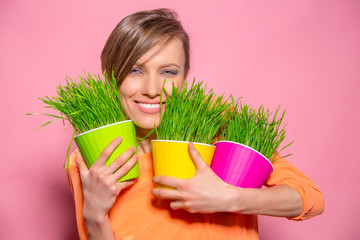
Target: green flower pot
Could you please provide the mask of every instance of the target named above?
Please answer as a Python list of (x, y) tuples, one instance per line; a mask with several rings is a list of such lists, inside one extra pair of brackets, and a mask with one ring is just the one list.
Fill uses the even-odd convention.
[[(130, 120), (126, 120), (128, 121), (124, 121), (108, 125), (85, 132), (75, 137), (75, 141), (82, 154), (87, 165), (90, 168), (96, 160), (97, 160), (101, 153), (108, 145), (112, 140), (118, 137), (122, 137), (122, 141), (120, 145), (116, 148), (110, 156), (105, 165), (107, 166), (113, 162), (116, 158), (124, 152), (131, 147), (136, 147), (136, 137), (134, 123)], [(120, 182), (132, 179), (139, 177), (139, 167), (137, 162), (119, 181)]]

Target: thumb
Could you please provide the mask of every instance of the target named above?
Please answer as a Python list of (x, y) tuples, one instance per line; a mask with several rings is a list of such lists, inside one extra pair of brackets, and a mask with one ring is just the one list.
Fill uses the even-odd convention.
[(202, 157), (199, 152), (195, 149), (194, 145), (191, 141), (188, 146), (188, 148), (189, 154), (195, 165), (197, 169), (198, 170), (203, 169), (207, 167), (209, 167), (206, 162), (202, 159)]
[(88, 171), (88, 168), (83, 158), (81, 153), (80, 153), (79, 149), (76, 149), (75, 151), (77, 159), (76, 159), (78, 167), (79, 167), (80, 173), (81, 174), (86, 173), (84, 172)]

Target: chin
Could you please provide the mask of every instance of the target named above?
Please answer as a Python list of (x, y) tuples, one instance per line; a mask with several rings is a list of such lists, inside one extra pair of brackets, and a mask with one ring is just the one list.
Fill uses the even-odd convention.
[(140, 121), (133, 120), (134, 124), (138, 127), (143, 129), (147, 129), (150, 130), (154, 128), (154, 122), (158, 128), (159, 125), (160, 123), (160, 120), (156, 120)]

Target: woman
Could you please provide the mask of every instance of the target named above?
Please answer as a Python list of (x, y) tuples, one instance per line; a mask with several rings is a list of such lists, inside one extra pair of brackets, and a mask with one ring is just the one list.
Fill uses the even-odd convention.
[[(294, 220), (302, 220), (320, 214), (323, 210), (323, 196), (314, 183), (283, 158), (274, 162), (274, 171), (266, 183), (267, 189), (246, 189), (230, 186), (217, 177), (190, 143), (189, 152), (197, 168), (197, 174), (192, 179), (179, 179), (162, 176), (153, 177), (150, 140), (156, 137), (152, 135), (143, 141), (138, 149), (138, 155), (134, 155), (136, 149), (130, 148), (120, 156), (110, 166), (105, 167), (105, 162), (117, 145), (121, 143), (121, 138), (114, 139), (90, 169), (87, 168), (78, 149), (71, 157), (68, 178), (74, 195), (80, 239), (146, 239), (257, 239), (257, 214), (287, 217)], [(109, 73), (113, 70), (118, 82), (120, 100), (127, 115), (135, 123), (137, 136), (141, 138), (147, 135), (154, 124), (160, 124), (160, 92), (163, 80), (167, 78), (166, 89), (170, 90), (173, 83), (179, 86), (185, 81), (189, 70), (189, 41), (188, 36), (171, 11), (163, 9), (135, 13), (123, 19), (116, 27), (107, 40), (101, 56), (103, 70)], [(120, 183), (116, 181), (129, 170), (138, 159), (140, 168), (140, 179)], [(153, 182), (173, 187), (174, 189), (160, 189), (154, 188)]]

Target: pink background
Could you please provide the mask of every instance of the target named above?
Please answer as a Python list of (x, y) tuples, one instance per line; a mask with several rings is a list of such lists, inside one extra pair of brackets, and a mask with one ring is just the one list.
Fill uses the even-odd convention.
[(183, 0), (170, 3), (166, 1), (129, 0), (117, 1), (94, 1), (0, 0), (0, 80), (1, 118), (0, 239), (76, 239), (75, 217), (72, 197), (62, 168), (68, 143), (71, 136), (71, 129), (65, 131), (60, 121), (34, 132), (34, 128), (50, 119), (43, 116), (25, 116), (25, 112), (44, 112), (41, 102), (36, 98), (55, 94), (55, 88), (64, 81), (65, 74), (75, 77), (83, 71), (100, 72), (99, 55), (106, 40), (112, 29), (121, 18), (135, 11), (163, 7), (175, 8), (190, 35), (192, 44), (192, 68), (189, 76), (205, 81), (219, 93), (232, 93), (253, 106), (258, 106), (263, 103), (273, 110), (280, 104), (287, 110), (286, 120), (289, 140), (297, 139), (289, 151), (294, 153), (289, 159), (292, 163), (314, 180), (323, 192), (326, 200), (326, 208), (323, 215), (303, 222), (295, 222), (282, 218), (260, 217), (260, 239), (357, 239), (360, 193), (358, 185), (360, 165), (358, 154), (359, 149), (360, 119), (359, 109), (360, 69), (360, 2), (355, 0), (249, 1), (205, 1)]

